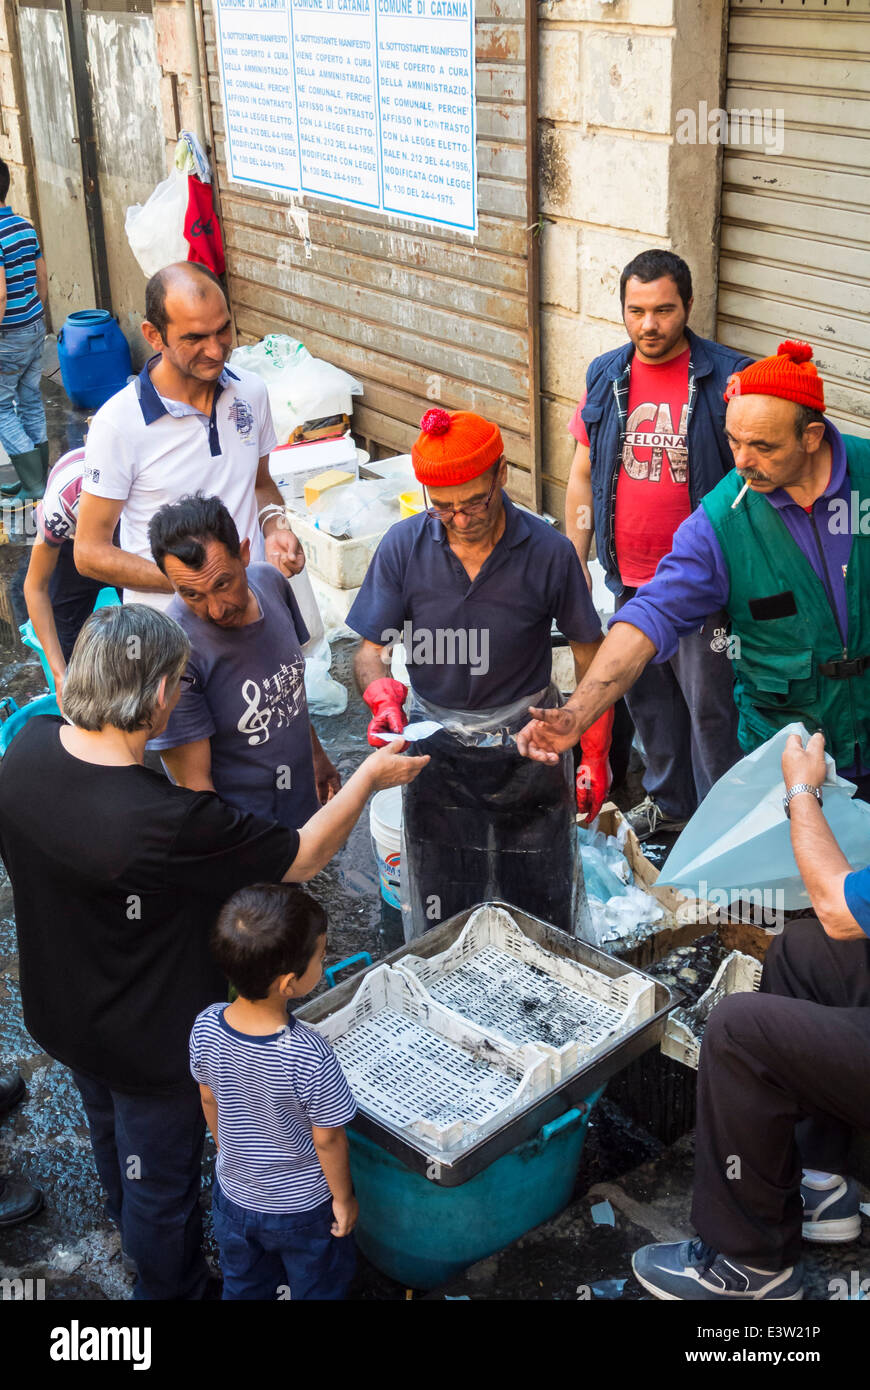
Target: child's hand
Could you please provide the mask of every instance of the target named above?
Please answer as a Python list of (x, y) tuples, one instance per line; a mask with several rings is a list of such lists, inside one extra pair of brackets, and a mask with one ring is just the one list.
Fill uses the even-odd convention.
[(356, 1198), (352, 1197), (344, 1201), (333, 1199), (332, 1207), (335, 1219), (332, 1224), (331, 1229), (332, 1234), (337, 1237), (344, 1237), (351, 1233), (355, 1226), (358, 1218), (358, 1204)]

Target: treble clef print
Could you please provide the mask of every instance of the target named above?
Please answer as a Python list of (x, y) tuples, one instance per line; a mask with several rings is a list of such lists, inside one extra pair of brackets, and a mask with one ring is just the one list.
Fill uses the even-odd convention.
[(246, 708), (237, 726), (241, 733), (249, 735), (248, 740), (249, 745), (257, 745), (267, 742), (269, 737), (268, 728), (272, 713), (269, 708), (259, 709), (261, 694), (260, 688), (254, 680), (246, 680), (242, 688), (242, 697), (247, 703)]

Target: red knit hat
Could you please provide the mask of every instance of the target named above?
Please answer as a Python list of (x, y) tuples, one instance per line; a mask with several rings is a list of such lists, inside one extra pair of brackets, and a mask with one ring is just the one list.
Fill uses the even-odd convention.
[(821, 412), (825, 411), (823, 383), (812, 360), (813, 350), (810, 344), (788, 340), (780, 344), (776, 356), (767, 357), (746, 367), (729, 378), (724, 395), (726, 402), (737, 395), (758, 394), (780, 397)]
[(497, 426), (472, 413), (461, 411), (451, 414), (440, 408), (427, 410), (420, 423), (421, 433), (412, 447), (411, 455), (416, 478), (422, 484), (435, 488), (461, 485), (478, 477), (504, 454), (502, 437)]

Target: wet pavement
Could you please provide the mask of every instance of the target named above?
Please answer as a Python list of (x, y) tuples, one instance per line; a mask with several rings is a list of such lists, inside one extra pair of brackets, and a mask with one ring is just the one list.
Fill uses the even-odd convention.
[[(592, 1114), (572, 1203), (559, 1216), (468, 1271), (432, 1297), (541, 1300), (598, 1299), (632, 1301), (646, 1297), (630, 1275), (630, 1254), (639, 1244), (690, 1235), (692, 1136), (683, 1133), (690, 1121), (694, 1075), (655, 1052), (629, 1086), (616, 1079)], [(46, 1206), (38, 1216), (0, 1235), (0, 1278), (43, 1278), (48, 1299), (127, 1299), (133, 1287), (121, 1264), (117, 1234), (105, 1215), (79, 1098), (67, 1070), (46, 1056), (25, 1031), (21, 1015), (11, 891), (0, 866), (0, 1073), (19, 1068), (28, 1086), (25, 1102), (0, 1120), (0, 1170), (20, 1174), (44, 1189)], [(401, 943), (395, 924), (383, 922), (366, 812), (341, 853), (310, 886), (329, 914), (328, 965), (364, 950), (377, 960)], [(333, 674), (350, 688), (346, 713), (313, 719), (323, 745), (345, 780), (366, 756), (365, 728), (368, 713), (350, 679), (352, 644), (334, 643)], [(870, 1273), (870, 1226), (854, 1246), (807, 1249), (808, 1298), (829, 1299), (831, 1279)], [(20, 706), (45, 690), (40, 664), (18, 641), (9, 622), (0, 620), (0, 698), (11, 694)], [(714, 935), (671, 953), (654, 970), (695, 998), (705, 989), (722, 955), (721, 943)], [(47, 378), (45, 388), (54, 458), (80, 441), (85, 415), (70, 410), (59, 386)], [(355, 1296), (364, 1300), (405, 1300), (409, 1292), (361, 1259)], [(11, 544), (0, 545), (0, 590), (8, 594), (27, 554), (19, 523)], [(214, 1154), (209, 1139), (205, 1157), (203, 1201), (209, 1258), (217, 1265), (207, 1209)], [(616, 800), (624, 808), (643, 798), (635, 773)], [(610, 1202), (615, 1225), (596, 1225), (590, 1211), (602, 1201)], [(680, 1099), (666, 1124), (662, 1117), (671, 1092)], [(642, 1109), (651, 1092), (660, 1093), (656, 1113)]]

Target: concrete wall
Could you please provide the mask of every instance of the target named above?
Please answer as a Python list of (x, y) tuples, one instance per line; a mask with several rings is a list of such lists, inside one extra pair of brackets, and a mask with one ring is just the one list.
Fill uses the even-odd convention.
[(13, 0), (0, 0), (0, 157), (10, 166), (11, 180), (9, 202), (19, 214), (33, 221), (37, 213), (35, 187), (30, 168), (30, 146), (17, 36), (15, 8)]
[(563, 518), (564, 490), (575, 446), (566, 428), (584, 383), (586, 367), (595, 356), (625, 341), (618, 294), (620, 268), (641, 250), (654, 246), (673, 249), (690, 263), (696, 288), (692, 324), (702, 334), (712, 334), (715, 315), (720, 160), (717, 146), (675, 143), (676, 112), (704, 100), (718, 106), (723, 88), (725, 0), (547, 0), (539, 6), (539, 201), (542, 214), (541, 293), (542, 415), (544, 508)]

